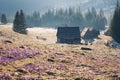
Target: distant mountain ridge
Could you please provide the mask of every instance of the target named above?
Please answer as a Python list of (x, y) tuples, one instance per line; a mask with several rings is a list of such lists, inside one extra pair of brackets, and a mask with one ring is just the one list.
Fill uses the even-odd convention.
[(76, 7), (80, 6), (81, 8), (81, 10), (85, 10), (92, 7), (96, 7), (97, 9), (104, 8), (105, 10), (114, 9), (115, 5), (117, 0), (51, 0), (53, 1), (49, 0), (0, 0), (0, 13), (2, 13), (15, 14), (16, 11), (20, 9), (22, 9), (27, 13), (29, 13), (35, 11), (41, 11), (39, 12), (43, 13), (49, 9), (53, 9), (57, 8), (55, 9), (61, 8)]
[(89, 0), (89, 1), (83, 4), (81, 4), (81, 8), (85, 9), (86, 8), (94, 7), (98, 9), (104, 9), (105, 10), (114, 9), (114, 8), (116, 4), (116, 1), (118, 0)]

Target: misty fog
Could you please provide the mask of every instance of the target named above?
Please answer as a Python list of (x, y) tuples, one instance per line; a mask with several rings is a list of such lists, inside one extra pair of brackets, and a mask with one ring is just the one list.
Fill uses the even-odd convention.
[(107, 1), (101, 0), (0, 0), (0, 12), (8, 13), (9, 14), (13, 14), (11, 15), (15, 14), (16, 11), (22, 9), (27, 13), (30, 13), (34, 11), (41, 11), (39, 12), (43, 13), (49, 9), (53, 9), (64, 8), (73, 7), (80, 6), (82, 10), (83, 9), (86, 9), (92, 7), (103, 8), (107, 7), (111, 7), (115, 5), (116, 0), (105, 0)]

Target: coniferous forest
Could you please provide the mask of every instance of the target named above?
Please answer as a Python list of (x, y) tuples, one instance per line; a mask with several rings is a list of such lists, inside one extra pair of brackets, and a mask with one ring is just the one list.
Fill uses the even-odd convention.
[(110, 25), (110, 32), (113, 39), (119, 43), (120, 43), (120, 23), (119, 25), (120, 21), (119, 23), (120, 19), (120, 4), (119, 0), (118, 0), (116, 6), (114, 13), (113, 18)]
[[(71, 8), (65, 9), (56, 9), (58, 10), (53, 9), (49, 10), (42, 14), (39, 13), (41, 12), (35, 11), (31, 14), (28, 14), (24, 13), (25, 18), (26, 22), (26, 28), (29, 27), (27, 28), (34, 27), (43, 27), (56, 28), (56, 27), (65, 25), (68, 26), (79, 26), (81, 29), (85, 27), (92, 27), (96, 29), (97, 30), (104, 30), (106, 25), (108, 25), (108, 21), (109, 22), (106, 18), (105, 13), (104, 15), (104, 10), (100, 9), (99, 10), (94, 8), (94, 7), (87, 10), (83, 12), (82, 11), (80, 8), (81, 7), (75, 8), (69, 7)], [(10, 23), (8, 22), (12, 22), (14, 21), (14, 17), (13, 15), (11, 19), (11, 16), (5, 15), (5, 19), (6, 17), (8, 21), (6, 22)], [(3, 18), (2, 15), (0, 17)]]
[(107, 20), (105, 16), (104, 17), (104, 12), (101, 8), (98, 12), (95, 8), (88, 9), (86, 13), (85, 11), (84, 13), (79, 9), (81, 8), (74, 9), (76, 8), (71, 8), (67, 9), (62, 9), (56, 10), (52, 9), (54, 10), (49, 10), (43, 14), (41, 16), (40, 13), (35, 11), (34, 13), (30, 15), (26, 15), (26, 20), (28, 28), (29, 27), (34, 27), (32, 26), (37, 27), (41, 26), (44, 27), (52, 27), (54, 28), (62, 25), (73, 26), (78, 26), (82, 28), (85, 27), (93, 27), (98, 30), (102, 30), (106, 27), (104, 26), (107, 25)]

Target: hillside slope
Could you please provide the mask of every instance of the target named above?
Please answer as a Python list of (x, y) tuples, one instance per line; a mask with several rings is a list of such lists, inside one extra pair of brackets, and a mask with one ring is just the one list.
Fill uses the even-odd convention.
[[(77, 78), (79, 78), (83, 80), (113, 80), (120, 79), (120, 49), (116, 49), (107, 47), (104, 44), (108, 38), (107, 36), (101, 35), (100, 34), (101, 39), (97, 39), (92, 45), (75, 45), (61, 44), (49, 43), (44, 41), (40, 39), (36, 39), (35, 34), (31, 36), (32, 35), (23, 35), (12, 31), (10, 25), (0, 25), (0, 79), (4, 79), (3, 78), (11, 80), (21, 80), (25, 79), (42, 80), (74, 80)], [(48, 34), (48, 38), (51, 35), (54, 37), (55, 33), (53, 30), (53, 34)], [(85, 48), (89, 48), (92, 50), (82, 50), (83, 46)], [(42, 31), (40, 34), (42, 35)], [(44, 31), (43, 34), (45, 33)]]

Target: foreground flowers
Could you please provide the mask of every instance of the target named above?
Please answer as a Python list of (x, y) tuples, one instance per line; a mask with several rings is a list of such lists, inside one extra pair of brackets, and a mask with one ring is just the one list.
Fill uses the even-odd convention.
[(29, 57), (29, 58), (34, 56), (38, 54), (40, 54), (40, 52), (36, 50), (32, 49), (27, 49), (15, 48), (11, 48), (7, 47), (7, 48), (4, 49), (6, 50), (1, 50), (0, 53), (0, 64), (11, 62), (18, 60), (24, 59)]

